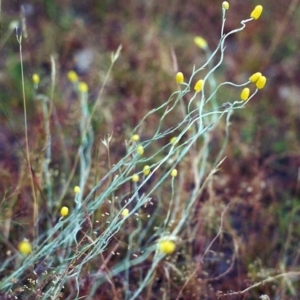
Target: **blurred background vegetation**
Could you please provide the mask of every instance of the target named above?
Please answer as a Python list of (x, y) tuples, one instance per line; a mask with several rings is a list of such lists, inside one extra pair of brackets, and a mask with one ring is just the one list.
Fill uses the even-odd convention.
[[(188, 77), (194, 65), (200, 66), (206, 60), (205, 53), (193, 43), (194, 36), (203, 36), (212, 51), (219, 42), (222, 1), (210, 0), (165, 1), (119, 0), (88, 0), (84, 1), (56, 0), (33, 1), (2, 1), (0, 39), (0, 189), (2, 212), (0, 216), (3, 224), (6, 217), (5, 208), (12, 199), (18, 199), (18, 204), (13, 211), (13, 217), (16, 222), (23, 222), (27, 211), (26, 200), (31, 196), (28, 190), (29, 182), (25, 170), (25, 160), (21, 150), (24, 146), (24, 122), (19, 47), (14, 30), (16, 22), (23, 23), (23, 35), (22, 46), (25, 77), (25, 86), (28, 108), (29, 143), (33, 155), (33, 166), (38, 169), (39, 159), (44, 150), (44, 138), (42, 110), (40, 103), (34, 98), (32, 76), (35, 72), (40, 75), (39, 93), (51, 95), (51, 57), (55, 59), (56, 79), (54, 98), (55, 115), (51, 120), (56, 135), (63, 128), (64, 141), (68, 154), (61, 156), (61, 141), (56, 137), (54, 144), (52, 167), (64, 164), (67, 171), (72, 163), (72, 156), (76, 151), (71, 141), (78, 138), (78, 129), (73, 125), (78, 123), (79, 112), (72, 89), (66, 75), (69, 70), (75, 70), (88, 85), (91, 104), (96, 99), (110, 63), (110, 53), (122, 45), (123, 49), (104, 91), (104, 98), (94, 120), (95, 138), (98, 142), (113, 131), (113, 139), (111, 143), (111, 160), (116, 161), (124, 155), (123, 140), (129, 138), (131, 131), (148, 111), (164, 102), (176, 88), (174, 76), (178, 70)], [(233, 271), (207, 289), (207, 293), (211, 292), (242, 289), (251, 277), (254, 282), (261, 280), (258, 273), (269, 269), (271, 274), (296, 269), (299, 264), (299, 246), (300, 214), (297, 210), (300, 204), (300, 102), (299, 98), (300, 64), (299, 54), (300, 38), (300, 10), (299, 1), (245, 1), (231, 0), (224, 32), (240, 27), (240, 21), (247, 18), (255, 5), (260, 4), (265, 8), (259, 21), (249, 23), (244, 31), (232, 36), (228, 41), (224, 63), (217, 73), (217, 81), (245, 82), (253, 72), (260, 71), (268, 78), (267, 86), (251, 100), (246, 109), (236, 112), (233, 117), (230, 129), (230, 140), (226, 150), (226, 158), (213, 184), (214, 197), (225, 203), (231, 202), (230, 221), (243, 246)], [(277, 282), (257, 289), (255, 295), (266, 293), (288, 299), (292, 295), (291, 291)], [(105, 150), (99, 149), (100, 168), (107, 168)], [(235, 91), (229, 89), (218, 102), (223, 103), (229, 97), (233, 97)], [(224, 128), (214, 132), (217, 144)], [(150, 134), (145, 127), (140, 136), (146, 138)], [(10, 242), (16, 246), (18, 241), (10, 235)], [(176, 114), (169, 121), (171, 126), (176, 120)], [(212, 270), (218, 273), (217, 266), (211, 266)], [(159, 120), (152, 117), (153, 126)], [(35, 168), (37, 175), (42, 171)]]

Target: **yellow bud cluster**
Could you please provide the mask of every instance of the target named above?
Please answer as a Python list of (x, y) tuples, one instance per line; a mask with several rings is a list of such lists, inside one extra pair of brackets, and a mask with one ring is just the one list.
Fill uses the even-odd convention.
[(139, 175), (138, 174), (134, 174), (131, 179), (132, 179), (133, 182), (138, 182), (139, 180)]
[(144, 153), (144, 149), (142, 145), (139, 145), (136, 150), (136, 151), (139, 155), (143, 155)]
[(266, 77), (264, 76), (262, 76), (257, 80), (256, 85), (257, 89), (261, 89), (264, 88), (264, 87), (266, 83)]
[(30, 242), (27, 240), (25, 239), (19, 243), (18, 248), (19, 252), (24, 255), (29, 255), (31, 253), (32, 249)]
[(78, 76), (76, 72), (74, 71), (69, 71), (67, 74), (68, 80), (73, 83), (78, 82)]
[(250, 90), (250, 89), (246, 87), (246, 88), (243, 89), (240, 96), (241, 100), (245, 101), (249, 98)]
[(184, 76), (182, 72), (178, 72), (176, 75), (176, 81), (178, 84), (182, 84), (184, 81)]
[(194, 87), (194, 90), (198, 93), (202, 90), (203, 86), (203, 82), (205, 82), (201, 79), (197, 81)]
[(172, 178), (173, 177), (176, 177), (178, 173), (177, 169), (173, 169), (170, 174)]
[(263, 7), (261, 5), (257, 5), (251, 13), (250, 17), (254, 19), (255, 20), (256, 20), (260, 17), (263, 10)]
[(75, 186), (74, 189), (74, 193), (76, 194), (80, 193), (81, 190), (79, 186)]
[(38, 74), (34, 74), (33, 73), (32, 78), (33, 83), (37, 85), (38, 83), (39, 85), (40, 79), (40, 78)]
[(69, 212), (69, 208), (65, 206), (63, 206), (60, 211), (60, 215), (63, 217), (64, 217), (68, 216)]
[(145, 165), (143, 169), (143, 173), (145, 176), (149, 175), (150, 171), (150, 166), (149, 165)]
[(267, 80), (265, 76), (264, 76), (259, 72), (254, 73), (252, 76), (250, 76), (249, 80), (256, 85), (257, 89), (261, 89), (264, 88), (265, 85)]
[(80, 82), (78, 86), (78, 88), (79, 92), (83, 93), (87, 93), (88, 91), (88, 85), (84, 82)]
[(170, 139), (170, 143), (174, 145), (176, 145), (178, 142), (179, 141), (177, 137), (175, 137), (177, 136), (173, 137)]
[(132, 134), (131, 140), (135, 142), (137, 142), (141, 139), (140, 138), (138, 134), (134, 134), (133, 136)]
[(171, 240), (160, 240), (158, 244), (158, 251), (161, 253), (168, 255), (172, 254), (176, 249), (176, 243)]
[(222, 4), (222, 8), (226, 10), (230, 9), (229, 8), (229, 3), (226, 1), (225, 0)]
[(121, 213), (122, 216), (124, 217), (128, 216), (129, 212), (129, 209), (126, 208), (124, 209), (123, 210)]
[(207, 46), (207, 41), (203, 38), (199, 36), (195, 36), (197, 37), (194, 37), (194, 42), (198, 47), (202, 49), (206, 49), (208, 45)]
[(260, 72), (258, 72), (254, 73), (252, 76), (251, 75), (249, 79), (252, 83), (256, 83), (257, 81), (262, 75)]

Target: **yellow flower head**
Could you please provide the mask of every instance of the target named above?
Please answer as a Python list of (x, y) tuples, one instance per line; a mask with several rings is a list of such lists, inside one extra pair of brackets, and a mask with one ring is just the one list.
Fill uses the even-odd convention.
[(88, 91), (88, 85), (84, 82), (80, 82), (78, 86), (78, 88), (79, 92), (83, 93), (87, 93)]
[(38, 74), (33, 74), (32, 76), (32, 80), (34, 84), (39, 84), (40, 80), (40, 78)]
[(178, 72), (176, 75), (176, 81), (179, 85), (180, 84), (184, 82), (184, 76), (182, 72)]
[(203, 86), (203, 82), (205, 82), (201, 79), (197, 81), (194, 87), (194, 90), (198, 93), (202, 90)]
[(145, 176), (149, 175), (150, 171), (150, 166), (149, 165), (145, 165), (143, 168), (143, 172)]
[(79, 186), (75, 186), (74, 189), (74, 193), (76, 194), (80, 193), (81, 190)]
[(123, 210), (121, 213), (122, 216), (124, 217), (128, 216), (129, 212), (129, 209), (126, 208), (124, 209)]
[(262, 73), (258, 72), (254, 73), (252, 76), (251, 75), (249, 79), (252, 83), (256, 83), (258, 79), (262, 76)]
[(177, 169), (173, 169), (170, 174), (172, 178), (173, 177), (176, 177), (178, 173)]
[(73, 83), (78, 82), (78, 76), (76, 72), (74, 71), (69, 71), (67, 74), (68, 80)]
[(139, 145), (136, 150), (136, 151), (139, 155), (143, 155), (144, 153), (144, 149), (142, 145)]
[(251, 13), (250, 17), (254, 19), (255, 20), (257, 20), (260, 16), (263, 10), (263, 7), (261, 5), (257, 5)]
[(63, 206), (60, 211), (60, 215), (63, 217), (66, 217), (69, 213), (69, 208), (65, 206)]
[(246, 87), (246, 88), (243, 89), (240, 96), (241, 100), (245, 101), (249, 98), (250, 90), (250, 89)]
[(265, 76), (262, 76), (257, 80), (256, 85), (257, 89), (261, 89), (264, 88), (265, 84), (266, 84), (266, 80), (267, 80)]
[(174, 241), (170, 240), (160, 240), (158, 244), (158, 251), (164, 254), (169, 255), (173, 253), (176, 249), (176, 245)]
[(222, 8), (226, 10), (230, 9), (229, 8), (229, 3), (226, 1), (225, 0), (222, 4)]
[(132, 134), (131, 140), (135, 142), (137, 142), (141, 139), (140, 138), (138, 134), (134, 134), (133, 136)]
[(133, 182), (138, 182), (139, 180), (139, 175), (138, 174), (134, 174), (131, 179), (132, 179)]
[(18, 248), (19, 252), (24, 255), (29, 255), (31, 253), (32, 249), (31, 245), (28, 240), (25, 239), (19, 243)]
[(195, 38), (194, 36), (194, 42), (198, 47), (202, 49), (206, 49), (208, 45), (207, 46), (207, 42), (204, 38), (200, 36), (196, 36)]
[(179, 141), (177, 137), (175, 137), (177, 136), (173, 137), (170, 139), (170, 143), (174, 145), (176, 145), (178, 142)]

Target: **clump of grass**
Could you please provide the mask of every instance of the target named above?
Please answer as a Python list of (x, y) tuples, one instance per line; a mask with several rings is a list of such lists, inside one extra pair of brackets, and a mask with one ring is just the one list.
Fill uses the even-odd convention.
[[(243, 109), (259, 90), (265, 86), (266, 78), (259, 72), (252, 75), (246, 82), (240, 83), (227, 82), (217, 83), (214, 75), (226, 58), (226, 38), (244, 29), (247, 23), (258, 19), (262, 11), (260, 6), (255, 8), (250, 18), (242, 21), (241, 27), (224, 34), (224, 28), (226, 12), (230, 5), (225, 1), (222, 6), (222, 20), (220, 40), (215, 50), (211, 51), (203, 38), (197, 37), (194, 42), (207, 54), (207, 61), (200, 67), (194, 66), (190, 76), (174, 70), (174, 82), (178, 87), (165, 102), (149, 111), (132, 131), (124, 142), (125, 153), (120, 160), (111, 162), (110, 155), (110, 144), (114, 135), (110, 135), (101, 142), (107, 150), (108, 171), (100, 177), (92, 173), (93, 161), (97, 159), (94, 152), (95, 134), (92, 122), (103, 100), (103, 91), (115, 63), (121, 53), (121, 46), (111, 57), (111, 64), (94, 104), (90, 108), (88, 84), (80, 81), (73, 70), (67, 74), (77, 97), (80, 116), (78, 123), (80, 139), (73, 142), (79, 147), (69, 175), (61, 186), (59, 194), (55, 189), (56, 184), (49, 167), (51, 160), (51, 131), (49, 119), (53, 112), (53, 94), (48, 96), (38, 94), (39, 79), (33, 77), (37, 100), (43, 105), (46, 155), (43, 160), (43, 190), (39, 191), (41, 196), (36, 199), (37, 185), (32, 184), (33, 204), (33, 226), (40, 229), (19, 249), (23, 256), (16, 252), (1, 265), (0, 270), (9, 269), (0, 281), (0, 288), (10, 296), (33, 297), (44, 299), (58, 299), (64, 296), (74, 299), (84, 298), (93, 299), (96, 294), (118, 299), (135, 299), (139, 297), (150, 300), (154, 292), (157, 298), (175, 298), (189, 292), (190, 284), (195, 284), (197, 273), (205, 273), (205, 262), (216, 240), (223, 234), (226, 206), (212, 204), (206, 209), (214, 223), (206, 231), (218, 229), (214, 239), (204, 241), (200, 258), (196, 258), (194, 242), (197, 238), (200, 223), (197, 219), (198, 214), (199, 198), (209, 186), (224, 160), (224, 152), (229, 134), (231, 117), (235, 110)], [(213, 133), (221, 123), (225, 121), (225, 135), (217, 150), (213, 151)], [(143, 133), (152, 115), (161, 115), (156, 128), (151, 128), (153, 136), (144, 138)], [(231, 263), (223, 276), (230, 271), (238, 250), (237, 240), (233, 232)], [(237, 97), (224, 101), (221, 92), (229, 86), (235, 88)], [(177, 109), (182, 112), (182, 118), (174, 120), (172, 126), (167, 125)], [(26, 153), (32, 183), (35, 178), (31, 173), (29, 147), (27, 142)], [(47, 216), (39, 218), (43, 214), (42, 207), (47, 207)], [(192, 183), (190, 190), (186, 191), (186, 181)], [(191, 270), (186, 270), (181, 266), (191, 264)], [(110, 287), (103, 293), (103, 286)], [(71, 194), (72, 184), (76, 187)], [(53, 71), (53, 85), (56, 73)], [(95, 182), (90, 189), (90, 181)], [(220, 279), (222, 274), (215, 277)]]

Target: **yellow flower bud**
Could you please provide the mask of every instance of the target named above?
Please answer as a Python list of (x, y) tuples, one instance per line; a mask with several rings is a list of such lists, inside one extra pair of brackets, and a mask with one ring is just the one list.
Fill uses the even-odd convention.
[(146, 165), (143, 167), (143, 172), (145, 176), (149, 175), (150, 171), (150, 166)]
[(60, 211), (60, 215), (63, 217), (65, 217), (69, 214), (69, 210), (68, 207), (64, 206), (63, 206)]
[(124, 217), (128, 216), (129, 212), (129, 209), (126, 208), (124, 209), (123, 210), (121, 213), (122, 216)]
[(170, 143), (174, 145), (178, 143), (178, 140), (176, 136), (174, 138), (173, 136), (170, 140)]
[(180, 84), (184, 82), (184, 76), (182, 72), (178, 72), (176, 75), (176, 81), (179, 85)]
[(69, 81), (73, 83), (78, 82), (78, 76), (76, 72), (74, 71), (69, 71), (67, 74), (67, 76), (69, 80)]
[(260, 16), (263, 10), (263, 7), (261, 5), (257, 5), (252, 12), (250, 16), (252, 18), (255, 20), (257, 20)]
[(229, 3), (226, 1), (225, 0), (222, 4), (222, 8), (226, 10), (230, 9), (229, 8)]
[(31, 253), (32, 249), (31, 245), (28, 240), (24, 239), (23, 241), (19, 243), (18, 248), (19, 252), (24, 255), (29, 255)]
[(135, 142), (137, 142), (141, 139), (140, 138), (138, 134), (134, 134), (133, 136), (132, 134), (131, 140)]
[(32, 76), (32, 80), (34, 84), (39, 84), (40, 80), (40, 78), (38, 74), (33, 74)]
[(78, 88), (79, 92), (83, 93), (87, 93), (88, 91), (88, 85), (84, 82), (80, 82), (78, 86)]
[(194, 42), (198, 47), (202, 49), (206, 49), (207, 47), (207, 41), (203, 38), (199, 36), (195, 36), (197, 37), (194, 37)]
[(194, 90), (198, 93), (202, 90), (203, 86), (203, 80), (201, 79), (202, 80), (198, 80), (195, 85), (194, 88)]
[(254, 73), (249, 79), (252, 83), (258, 82), (256, 81), (263, 75), (259, 72)]
[(246, 88), (243, 89), (240, 96), (241, 100), (245, 101), (249, 98), (250, 90), (250, 89), (246, 87)]
[(159, 241), (158, 246), (158, 251), (164, 254), (168, 255), (172, 254), (176, 250), (176, 246), (175, 242), (174, 242), (170, 240), (161, 240), (163, 241)]
[(264, 88), (264, 87), (266, 83), (266, 77), (264, 76), (262, 76), (257, 80), (256, 85), (257, 89), (261, 89)]
[(80, 193), (81, 190), (79, 186), (75, 186), (74, 189), (74, 193), (76, 194)]
[(172, 177), (176, 177), (178, 173), (177, 169), (173, 169), (170, 174)]
[(136, 150), (139, 155), (143, 155), (144, 151), (144, 149), (142, 145), (139, 145)]
[(139, 180), (139, 175), (138, 174), (134, 174), (132, 177), (132, 181), (134, 182), (138, 182)]

